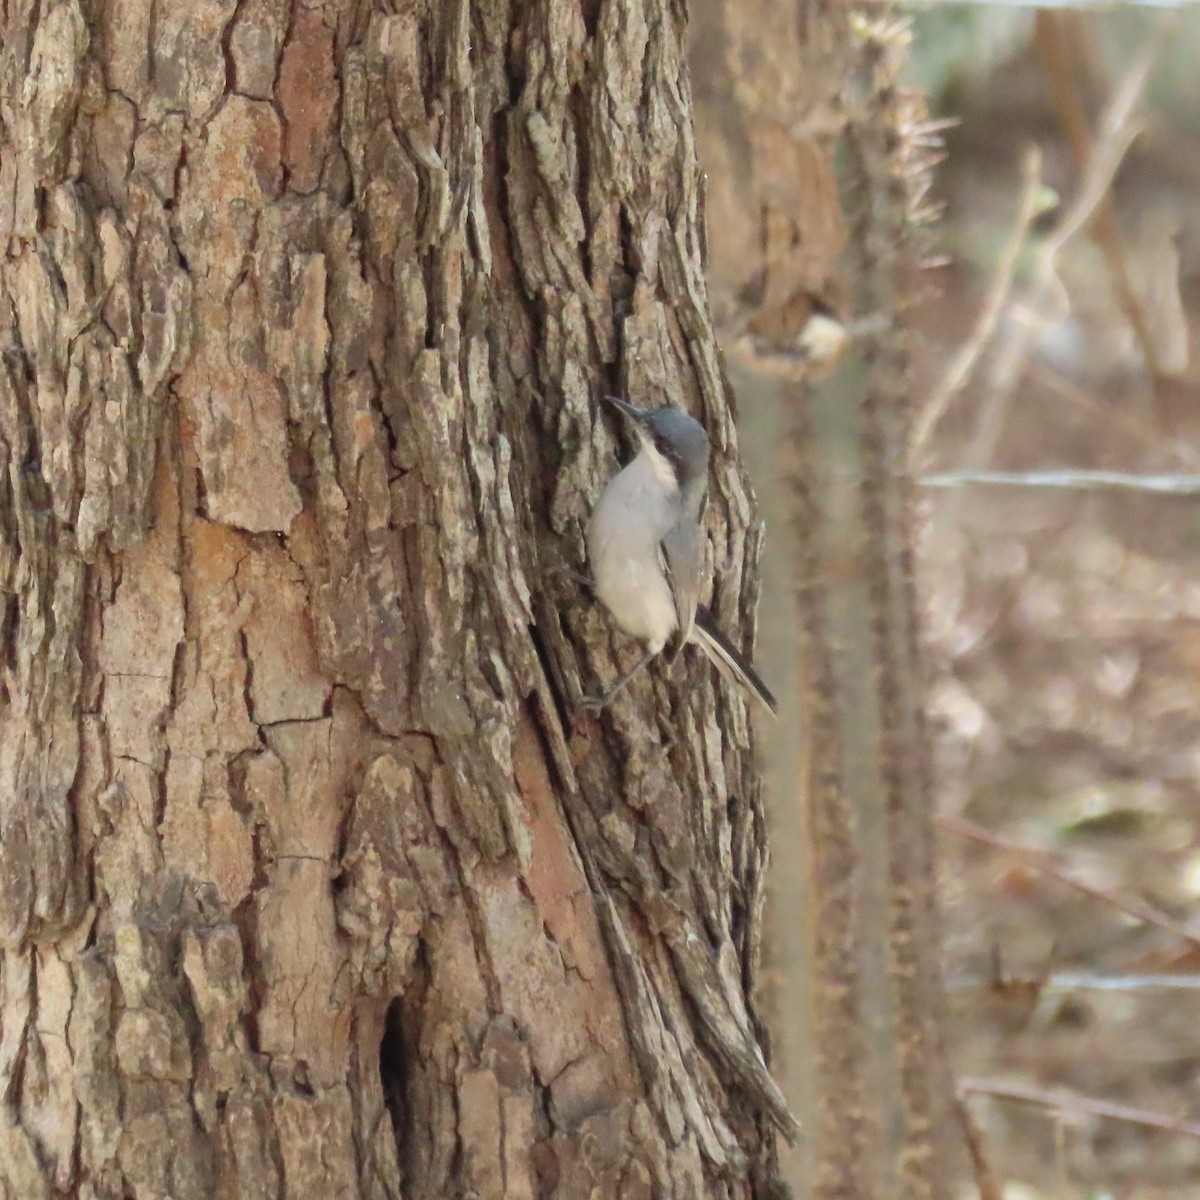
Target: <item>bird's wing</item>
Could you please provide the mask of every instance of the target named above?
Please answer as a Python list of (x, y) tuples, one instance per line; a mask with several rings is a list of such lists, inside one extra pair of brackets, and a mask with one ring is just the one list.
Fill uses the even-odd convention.
[(660, 543), (660, 559), (674, 598), (678, 623), (677, 640), (671, 656), (672, 662), (688, 640), (695, 620), (703, 561), (702, 533), (699, 524), (692, 520), (685, 520), (673, 527)]

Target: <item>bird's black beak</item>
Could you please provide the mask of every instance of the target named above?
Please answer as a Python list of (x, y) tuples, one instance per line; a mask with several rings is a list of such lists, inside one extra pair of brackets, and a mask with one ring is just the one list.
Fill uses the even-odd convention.
[(645, 418), (645, 410), (637, 407), (620, 398), (613, 396), (607, 396), (603, 398), (636, 427), (643, 426)]

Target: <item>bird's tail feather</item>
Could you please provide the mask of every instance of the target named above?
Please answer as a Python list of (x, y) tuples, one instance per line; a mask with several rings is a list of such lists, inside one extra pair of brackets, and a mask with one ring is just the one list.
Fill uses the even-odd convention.
[(710, 612), (702, 606), (697, 609), (696, 616), (690, 639), (700, 646), (725, 678), (739, 686), (768, 709), (773, 716), (777, 716), (777, 701), (748, 661), (732, 644), (717, 626)]

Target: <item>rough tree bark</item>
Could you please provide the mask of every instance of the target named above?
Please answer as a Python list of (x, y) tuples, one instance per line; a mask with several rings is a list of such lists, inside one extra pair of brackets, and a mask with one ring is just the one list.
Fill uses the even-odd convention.
[(685, 657), (686, 689), (657, 664), (599, 719), (576, 720), (571, 699), (611, 675), (630, 650), (555, 568), (581, 565), (582, 523), (618, 448), (595, 403), (609, 389), (675, 403), (700, 416), (714, 441), (708, 527), (723, 589), (710, 600), (735, 636), (750, 638), (758, 539), (705, 298), (682, 3), (677, 0), (451, 0), (397, 5), (356, 0), (13, 0), (0, 14), (0, 548), (4, 641), (0, 779), (0, 1188), (5, 1197), (766, 1197), (775, 1188), (773, 1127), (791, 1120), (763, 1062), (752, 1001), (765, 844), (747, 712), (700, 661)]

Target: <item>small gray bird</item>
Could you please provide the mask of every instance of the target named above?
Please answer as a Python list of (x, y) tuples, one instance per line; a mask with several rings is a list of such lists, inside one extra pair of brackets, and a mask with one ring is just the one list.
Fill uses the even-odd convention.
[(595, 593), (611, 613), (618, 626), (647, 645), (642, 658), (603, 695), (584, 699), (591, 708), (606, 705), (677, 634), (671, 661), (689, 641), (700, 646), (724, 676), (776, 714), (776, 701), (754, 670), (716, 626), (707, 608), (697, 606), (704, 556), (701, 516), (707, 490), (709, 442), (706, 432), (694, 418), (674, 407), (640, 408), (614, 397), (606, 398), (628, 420), (639, 441), (639, 454), (608, 483), (593, 511), (586, 534)]

